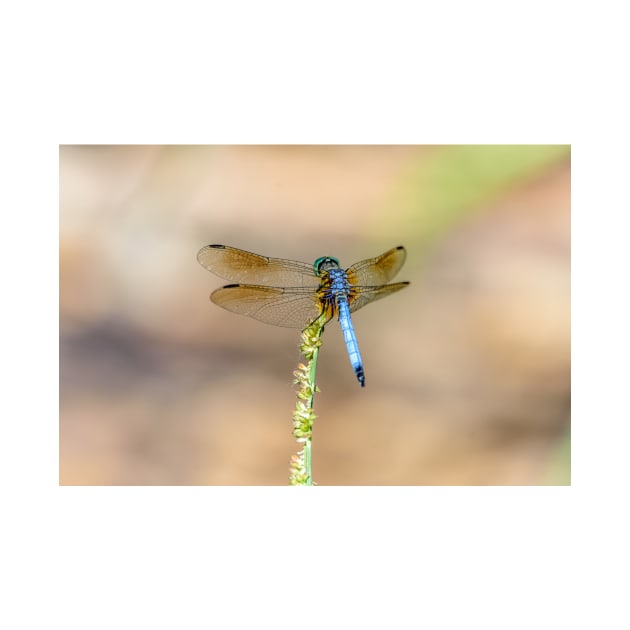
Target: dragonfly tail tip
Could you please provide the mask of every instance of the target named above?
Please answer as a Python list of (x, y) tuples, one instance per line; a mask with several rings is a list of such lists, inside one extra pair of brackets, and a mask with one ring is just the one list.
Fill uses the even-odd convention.
[(364, 372), (362, 368), (358, 368), (356, 371), (356, 375), (361, 387), (365, 387), (365, 381)]

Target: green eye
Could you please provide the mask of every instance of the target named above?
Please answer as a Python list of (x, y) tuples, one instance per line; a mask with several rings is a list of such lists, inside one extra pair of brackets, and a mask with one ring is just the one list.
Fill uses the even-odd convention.
[(315, 260), (313, 267), (315, 274), (319, 276), (322, 271), (326, 271), (332, 268), (339, 268), (340, 266), (339, 260), (334, 257), (328, 256), (323, 256)]

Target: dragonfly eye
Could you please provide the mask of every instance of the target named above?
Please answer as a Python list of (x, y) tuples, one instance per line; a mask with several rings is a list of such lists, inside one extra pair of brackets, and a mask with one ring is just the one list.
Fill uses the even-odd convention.
[(333, 257), (328, 256), (324, 256), (319, 258), (314, 261), (313, 267), (315, 274), (319, 276), (323, 272), (330, 271), (328, 270), (340, 268), (339, 260)]

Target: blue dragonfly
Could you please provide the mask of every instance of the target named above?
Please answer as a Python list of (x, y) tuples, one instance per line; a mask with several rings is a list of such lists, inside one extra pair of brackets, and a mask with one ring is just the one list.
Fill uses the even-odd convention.
[(272, 325), (305, 329), (322, 315), (326, 323), (334, 316), (338, 316), (352, 367), (361, 386), (365, 385), (364, 369), (350, 314), (368, 304), (408, 286), (409, 282), (388, 283), (399, 271), (406, 259), (405, 247), (398, 246), (377, 257), (361, 261), (344, 270), (337, 259), (331, 256), (318, 257), (313, 264), (290, 260), (267, 257), (225, 245), (214, 244), (203, 247), (198, 253), (197, 260), (202, 266), (216, 275), (234, 283), (215, 290), (209, 298), (216, 304), (232, 312), (250, 317)]

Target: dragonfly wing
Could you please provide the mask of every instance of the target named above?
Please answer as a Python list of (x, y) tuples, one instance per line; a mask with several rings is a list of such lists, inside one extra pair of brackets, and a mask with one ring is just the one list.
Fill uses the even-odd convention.
[(266, 257), (225, 245), (209, 245), (202, 248), (197, 255), (198, 262), (206, 269), (218, 276), (237, 283), (249, 283), (272, 286), (307, 287), (319, 287), (320, 279), (315, 275), (312, 265), (303, 262)]
[(398, 246), (375, 258), (363, 260), (349, 267), (346, 271), (350, 284), (359, 286), (374, 287), (385, 284), (394, 278), (404, 263), (406, 258), (406, 251), (403, 246)]
[(311, 289), (300, 287), (285, 288), (235, 284), (226, 286), (216, 290), (211, 294), (210, 299), (216, 304), (232, 312), (250, 317), (266, 323), (278, 326), (297, 328), (304, 328), (318, 317), (321, 312), (320, 300), (315, 292)]
[(350, 311), (354, 312), (366, 305), (372, 302), (383, 298), (408, 286), (410, 282), (399, 282), (377, 287), (351, 287), (349, 301)]

